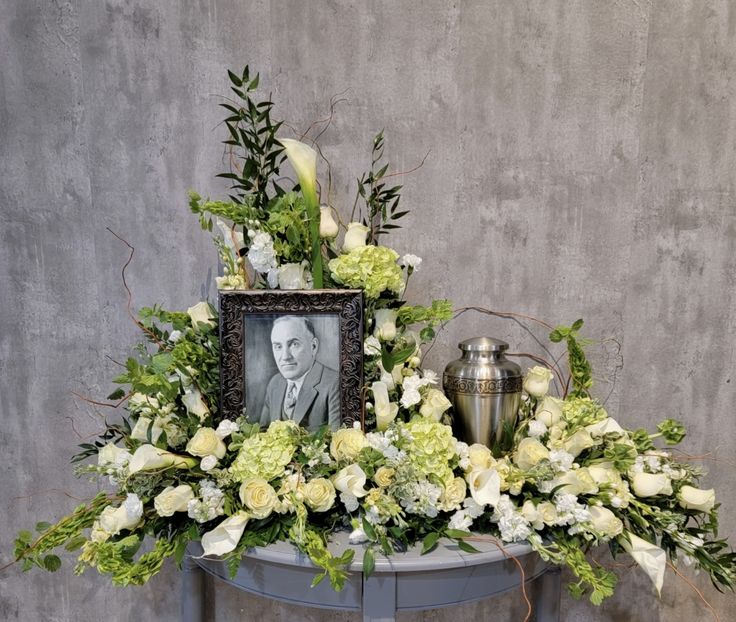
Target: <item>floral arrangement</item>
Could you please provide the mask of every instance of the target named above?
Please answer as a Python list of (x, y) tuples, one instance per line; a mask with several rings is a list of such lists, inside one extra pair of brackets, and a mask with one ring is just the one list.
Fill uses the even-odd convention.
[[(418, 541), (428, 554), (442, 537), (451, 538), (465, 551), (473, 551), (470, 535), (487, 534), (502, 544), (526, 540), (546, 560), (569, 567), (576, 578), (569, 591), (598, 604), (613, 593), (617, 576), (591, 560), (588, 552), (605, 543), (614, 555), (630, 554), (660, 590), (667, 564), (694, 564), (709, 574), (717, 588), (734, 588), (736, 556), (718, 536), (715, 491), (698, 487), (701, 471), (664, 448), (680, 443), (686, 431), (674, 420), (664, 420), (655, 432), (623, 429), (591, 395), (592, 376), (579, 334), (583, 321), (553, 329), (550, 340), (567, 346), (570, 375), (566, 380), (558, 367), (535, 366), (526, 373), (517, 421), (505, 446), (468, 445), (452, 436), (450, 402), (440, 390), (437, 373), (422, 367), (422, 346), (433, 340), (438, 326), (453, 317), (451, 302), (439, 299), (428, 306), (409, 306), (402, 298), (408, 279), (422, 262), (379, 243), (407, 212), (399, 210), (400, 186), (389, 187), (381, 133), (374, 139), (371, 169), (358, 180), (359, 216), (343, 226), (331, 207), (318, 203), (317, 151), (303, 142), (279, 137), (281, 123), (271, 120), (272, 103), (253, 100), (259, 77), (250, 78), (247, 66), (241, 75), (229, 74), (239, 105), (227, 103), (228, 146), (237, 165), (223, 176), (233, 182), (229, 201), (209, 201), (192, 192), (189, 205), (205, 229), (221, 231), (215, 240), (225, 271), (216, 281), (220, 289), (274, 288), (289, 289), (347, 287), (365, 290), (365, 410), (357, 426), (311, 433), (289, 421), (275, 421), (262, 430), (246, 414), (234, 421), (218, 415), (219, 353), (216, 308), (203, 301), (179, 313), (157, 307), (141, 309), (138, 322), (146, 339), (114, 382), (122, 386), (107, 398), (124, 406), (126, 414), (108, 423), (97, 441), (80, 446), (77, 473), (108, 480), (115, 492), (102, 492), (54, 524), (38, 523), (38, 534), (20, 532), (14, 554), (25, 570), (37, 566), (53, 571), (61, 564), (53, 549), (79, 550), (76, 573), (94, 566), (118, 585), (144, 584), (170, 556), (180, 563), (190, 542), (200, 541), (204, 555), (221, 557), (234, 575), (247, 548), (286, 539), (304, 551), (338, 590), (343, 585), (353, 549), (334, 557), (325, 546), (332, 532), (350, 529), (350, 543), (364, 545), (363, 570), (372, 572), (376, 551), (388, 555)], [(298, 176), (287, 191), (278, 173), (286, 158)], [(569, 390), (558, 398), (549, 393), (555, 374)]]

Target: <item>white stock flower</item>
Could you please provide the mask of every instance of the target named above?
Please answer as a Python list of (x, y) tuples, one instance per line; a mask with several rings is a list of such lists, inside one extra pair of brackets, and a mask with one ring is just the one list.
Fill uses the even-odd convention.
[(167, 487), (154, 498), (154, 507), (159, 516), (165, 517), (169, 517), (178, 512), (185, 512), (188, 508), (188, 504), (194, 497), (194, 493), (191, 486), (184, 484), (176, 487), (171, 486)]
[(349, 543), (354, 545), (363, 543), (368, 540), (367, 536), (364, 530), (360, 527), (356, 527), (349, 535)]
[(653, 474), (641, 472), (635, 474), (631, 483), (633, 491), (638, 497), (648, 497), (662, 495), (668, 495), (672, 494), (672, 490), (670, 478), (666, 475), (661, 473), (657, 474)]
[(374, 382), (370, 388), (373, 394), (376, 419), (376, 426), (379, 431), (386, 430), (390, 424), (396, 418), (398, 411), (398, 404), (389, 401), (388, 388), (384, 382)]
[(366, 246), (367, 235), (370, 228), (359, 222), (352, 222), (348, 224), (347, 231), (344, 238), (342, 249), (343, 252), (348, 253), (354, 249)]
[(223, 440), (233, 433), (237, 432), (239, 429), (239, 425), (233, 421), (225, 419), (221, 421), (218, 425), (216, 431), (217, 437)]
[(273, 244), (273, 240), (269, 234), (265, 232), (255, 232), (255, 236), (251, 236), (251, 243), (247, 255), (249, 261), (256, 272), (263, 273), (267, 273), (271, 270), (277, 267), (276, 256)]
[(197, 330), (199, 324), (205, 324), (209, 326), (215, 326), (214, 317), (212, 313), (211, 308), (208, 302), (202, 301), (187, 309), (187, 313), (191, 320), (193, 328)]
[(395, 339), (397, 332), (396, 325), (397, 315), (397, 311), (392, 309), (380, 309), (375, 312), (373, 335), (381, 341), (390, 341)]
[(698, 510), (702, 512), (710, 512), (715, 504), (715, 489), (699, 489), (685, 484), (680, 490), (677, 496), (680, 506), (686, 509)]
[(552, 372), (547, 367), (539, 366), (534, 366), (527, 371), (527, 374), (523, 382), (523, 388), (529, 395), (540, 398), (546, 395), (549, 389), (550, 382), (553, 376)]
[(235, 549), (241, 538), (250, 517), (245, 511), (241, 511), (224, 520), (216, 527), (202, 536), (201, 542), (204, 556), (214, 555), (221, 556)]
[(371, 357), (375, 356), (379, 356), (381, 353), (381, 345), (378, 339), (375, 336), (371, 335), (365, 339), (364, 344), (364, 354)]
[(528, 429), (528, 436), (537, 438), (543, 436), (547, 431), (547, 426), (541, 421), (537, 419), (533, 419), (529, 422)]
[(421, 396), (419, 389), (432, 383), (431, 379), (422, 377), (418, 374), (414, 373), (403, 378), (402, 389), (402, 395), (400, 401), (401, 405), (405, 408), (409, 408), (421, 402)]
[(665, 551), (657, 546), (646, 541), (630, 532), (628, 532), (617, 540), (621, 545), (632, 557), (646, 573), (652, 581), (658, 593), (661, 594), (661, 589), (663, 582), (667, 558)]

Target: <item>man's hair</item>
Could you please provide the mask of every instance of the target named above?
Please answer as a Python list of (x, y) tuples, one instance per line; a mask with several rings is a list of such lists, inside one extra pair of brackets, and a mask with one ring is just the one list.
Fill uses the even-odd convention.
[(287, 315), (276, 318), (273, 323), (272, 328), (276, 326), (279, 323), (290, 320), (296, 320), (301, 321), (306, 329), (311, 335), (314, 338), (318, 338), (315, 331), (313, 324), (309, 318), (305, 316), (291, 315)]

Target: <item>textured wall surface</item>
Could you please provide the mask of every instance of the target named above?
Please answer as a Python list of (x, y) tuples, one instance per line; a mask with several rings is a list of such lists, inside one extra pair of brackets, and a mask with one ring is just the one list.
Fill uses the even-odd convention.
[[(77, 443), (98, 431), (105, 412), (73, 397), (73, 392), (98, 397), (108, 394), (117, 364), (137, 337), (119, 274), (130, 252), (107, 228), (136, 246), (127, 275), (135, 308), (157, 302), (181, 309), (214, 293), (216, 254), (186, 207), (186, 189), (221, 197), (224, 188), (212, 175), (224, 168), (218, 97), (228, 91), (225, 70), (251, 63), (278, 104), (278, 114), (301, 131), (328, 114), (330, 96), (345, 98), (320, 143), (333, 166), (331, 201), (347, 219), (374, 133), (385, 128), (388, 158), (399, 171), (413, 168), (429, 153), (424, 166), (403, 180), (411, 221), (392, 241), (398, 251), (419, 254), (426, 262), (410, 284), (409, 297), (418, 302), (448, 296), (457, 304), (524, 313), (558, 323), (585, 317), (587, 334), (605, 343), (590, 350), (600, 375), (598, 393), (624, 425), (652, 425), (667, 415), (688, 424), (687, 452), (702, 456), (722, 502), (722, 534), (736, 538), (735, 446), (736, 191), (736, 7), (728, 0), (457, 2), (288, 2), (213, 0), (145, 2), (141, 0), (9, 0), (0, 4), (0, 409), (3, 431), (0, 441), (0, 565), (8, 561), (16, 530), (61, 514), (95, 491), (71, 474), (68, 461)], [(16, 566), (0, 572), (0, 619), (14, 621), (178, 620), (179, 576), (169, 567), (143, 588), (117, 590), (92, 572), (75, 579), (70, 557), (57, 574), (22, 574)], [(641, 571), (626, 569), (616, 596), (599, 608), (563, 597), (563, 620), (689, 620), (708, 617), (709, 612), (687, 583), (669, 572), (659, 602)], [(542, 354), (543, 331), (469, 312), (446, 328), (427, 360), (437, 370), (454, 357), (457, 340), (482, 333), (508, 339), (517, 351)], [(210, 585), (211, 620), (358, 620), (329, 612), (297, 609)], [(400, 620), (522, 619), (525, 608), (519, 593), (453, 610), (402, 615)], [(734, 596), (718, 594), (702, 575), (690, 577), (724, 620), (732, 617)]]

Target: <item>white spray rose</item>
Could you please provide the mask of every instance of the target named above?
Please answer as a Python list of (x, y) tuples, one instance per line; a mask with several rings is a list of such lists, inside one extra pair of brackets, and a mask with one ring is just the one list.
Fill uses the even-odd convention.
[(521, 514), (527, 522), (529, 522), (535, 530), (539, 530), (544, 529), (545, 524), (543, 520), (542, 515), (538, 509), (531, 500), (525, 500), (521, 509)]
[(661, 473), (655, 474), (645, 473), (641, 472), (634, 475), (632, 482), (632, 488), (637, 497), (648, 497), (662, 495), (668, 495), (672, 494), (671, 479), (665, 474)]
[(235, 549), (241, 538), (247, 523), (250, 517), (245, 511), (240, 511), (221, 522), (217, 527), (203, 535), (201, 542), (205, 556), (214, 555), (220, 556), (230, 552)]
[(468, 457), (472, 469), (478, 469), (482, 470), (491, 468), (494, 465), (495, 461), (489, 448), (483, 444), (475, 443), (467, 447)]
[(201, 459), (200, 464), (200, 469), (205, 472), (207, 472), (215, 468), (218, 464), (218, 460), (216, 456), (212, 455), (206, 455)]
[(555, 504), (548, 501), (540, 503), (537, 507), (537, 511), (539, 512), (541, 518), (545, 525), (551, 526), (555, 525), (559, 517)]
[(163, 470), (169, 468), (191, 468), (195, 466), (197, 462), (195, 458), (178, 455), (158, 448), (148, 444), (139, 446), (139, 448), (134, 452), (129, 464), (129, 473), (132, 474), (143, 471)]
[(460, 508), (467, 492), (467, 486), (465, 480), (460, 477), (455, 477), (450, 483), (446, 485), (440, 499), (440, 508), (444, 511), (453, 511)]
[(243, 482), (240, 488), (239, 493), (240, 498), (244, 505), (250, 512), (250, 516), (257, 519), (263, 519), (270, 515), (274, 509), (278, 501), (277, 493), (273, 488), (265, 479), (259, 478), (250, 478)]
[(339, 229), (337, 222), (333, 219), (332, 209), (328, 206), (322, 205), (320, 208), (320, 217), (319, 234), (322, 239), (329, 239), (334, 238), (337, 236)]
[(204, 324), (213, 327), (215, 326), (214, 317), (210, 306), (208, 302), (202, 301), (187, 309), (187, 313), (191, 320), (193, 328), (197, 330), (199, 324)]
[(396, 418), (398, 411), (398, 404), (389, 401), (388, 388), (384, 382), (374, 382), (371, 387), (374, 400), (374, 406), (376, 417), (376, 426), (379, 431), (383, 431), (387, 429), (390, 424)]
[(285, 290), (296, 290), (311, 289), (312, 285), (309, 272), (307, 268), (308, 264), (304, 261), (300, 263), (290, 263), (284, 264), (278, 268), (278, 284), (280, 289)]
[(390, 341), (395, 339), (397, 331), (396, 326), (397, 313), (396, 310), (390, 309), (380, 309), (375, 312), (375, 319), (374, 317), (375, 327), (373, 333), (375, 337), (382, 341)]
[(348, 228), (343, 242), (342, 251), (348, 253), (357, 248), (365, 246), (369, 229), (370, 228), (359, 222), (352, 222), (348, 224)]
[(552, 396), (546, 395), (537, 407), (535, 418), (549, 428), (556, 424), (561, 420), (562, 414), (562, 405), (563, 401)]
[(614, 418), (607, 417), (604, 419), (594, 424), (586, 426), (585, 429), (594, 437), (601, 437), (607, 434), (619, 434), (617, 435), (622, 436), (626, 433)]
[(659, 595), (663, 582), (667, 558), (665, 551), (657, 546), (646, 541), (630, 532), (628, 532), (617, 540), (621, 545), (632, 557), (647, 574), (654, 584)]
[(620, 474), (613, 466), (612, 462), (602, 462), (604, 463), (593, 464), (588, 467), (588, 471), (593, 479), (598, 484), (610, 484), (614, 486), (619, 486), (623, 483)]
[(528, 370), (528, 371), (523, 383), (523, 388), (529, 395), (540, 398), (546, 395), (549, 390), (550, 382), (553, 376), (552, 372), (548, 368), (541, 366), (535, 366)]
[(189, 454), (200, 457), (210, 456), (214, 456), (218, 459), (222, 459), (226, 453), (226, 446), (222, 439), (219, 437), (214, 429), (206, 427), (201, 427), (189, 441), (186, 446), (186, 450)]
[(313, 511), (322, 512), (329, 510), (334, 504), (336, 496), (336, 492), (332, 483), (327, 478), (316, 478), (307, 482), (303, 488), (304, 501)]
[(440, 390), (432, 388), (426, 392), (421, 406), (420, 407), (420, 414), (425, 417), (438, 421), (440, 420), (444, 412), (451, 406), (451, 402), (447, 398)]
[(536, 439), (527, 437), (521, 441), (514, 455), (513, 460), (521, 470), (529, 470), (542, 460), (549, 459), (549, 451), (541, 442)]
[(123, 530), (130, 530), (137, 526), (142, 516), (143, 510), (142, 504), (138, 496), (134, 494), (128, 494), (126, 499), (121, 506), (116, 508), (109, 506), (104, 509), (97, 520), (93, 528), (105, 532), (108, 537), (116, 535)]
[(553, 480), (553, 487), (563, 486), (559, 491), (560, 493), (577, 495), (586, 494), (594, 494), (598, 492), (598, 487), (587, 468), (584, 467), (576, 470), (569, 470)]
[(367, 479), (365, 473), (358, 464), (351, 464), (341, 470), (330, 479), (337, 490), (343, 493), (348, 493), (358, 498), (363, 497), (369, 493), (364, 488)]
[(176, 487), (170, 486), (166, 488), (154, 498), (154, 507), (159, 516), (166, 517), (172, 516), (176, 512), (186, 512), (188, 504), (195, 496), (192, 489), (189, 485), (184, 484)]
[(472, 470), (466, 477), (473, 500), (480, 505), (488, 505), (495, 506), (498, 502), (500, 498), (500, 477), (497, 471), (493, 468), (484, 470)]
[(622, 533), (623, 529), (623, 523), (612, 511), (605, 507), (593, 506), (589, 506), (588, 510), (591, 516), (590, 520), (594, 531), (601, 536), (608, 538), (614, 537)]
[(704, 512), (710, 512), (715, 504), (715, 489), (699, 489), (685, 484), (680, 490), (678, 494), (678, 499), (680, 506), (686, 509), (692, 509)]

